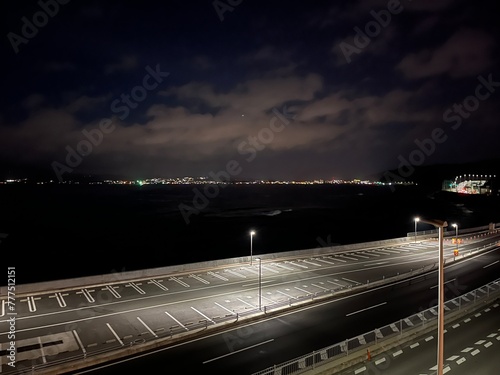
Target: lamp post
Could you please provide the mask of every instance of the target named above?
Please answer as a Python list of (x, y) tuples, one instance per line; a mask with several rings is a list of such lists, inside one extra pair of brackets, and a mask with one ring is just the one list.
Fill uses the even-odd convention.
[(444, 230), (443, 228), (448, 226), (447, 221), (433, 220), (420, 220), (423, 222), (433, 225), (439, 229), (439, 258), (438, 295), (438, 338), (437, 361), (437, 375), (443, 375), (444, 344), (444, 263), (443, 244)]
[(250, 231), (250, 265), (254, 264), (253, 263), (253, 236), (255, 235), (255, 231), (251, 230), (253, 231)]
[(261, 288), (262, 283), (262, 279), (261, 264), (261, 258), (256, 258), (259, 262), (259, 279), (258, 283), (259, 293), (259, 309), (261, 312), (262, 291), (262, 286)]
[(458, 224), (454, 223), (453, 222), (452, 227), (454, 227), (455, 228), (456, 234), (455, 238), (456, 242), (456, 255), (458, 255)]
[(417, 217), (413, 220), (415, 221), (415, 243), (417, 243), (417, 223), (421, 220), (419, 219), (421, 218)]

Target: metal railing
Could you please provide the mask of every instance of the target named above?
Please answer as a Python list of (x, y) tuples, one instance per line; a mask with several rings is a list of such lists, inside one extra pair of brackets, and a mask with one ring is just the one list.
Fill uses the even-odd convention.
[[(418, 269), (411, 269), (406, 272), (388, 275), (376, 280), (369, 280), (354, 286), (346, 286), (307, 294), (293, 298), (284, 298), (267, 305), (263, 305), (261, 310), (253, 308), (240, 312), (229, 313), (223, 316), (212, 317), (196, 321), (187, 322), (164, 329), (155, 331), (156, 337), (150, 338), (139, 336), (121, 340), (121, 343), (103, 343), (99, 349), (86, 348), (84, 352), (74, 356), (71, 352), (61, 353), (54, 359), (46, 358), (47, 362), (43, 363), (41, 358), (33, 360), (29, 363), (18, 362), (15, 369), (4, 368), (4, 374), (38, 374), (49, 373), (51, 368), (63, 365), (73, 364), (84, 367), (94, 364), (93, 359), (100, 355), (128, 351), (138, 349), (140, 345), (156, 344), (160, 341), (164, 341), (165, 345), (184, 336), (188, 337), (202, 333), (212, 327), (220, 326), (225, 323), (237, 323), (240, 319), (254, 316), (258, 317), (274, 311), (313, 302), (319, 299), (329, 298), (346, 293), (352, 293), (380, 285), (395, 282), (415, 276), (425, 274), (438, 268), (438, 263), (434, 262)], [(342, 342), (266, 370), (257, 373), (254, 375), (269, 374), (273, 373), (277, 369), (283, 369), (275, 373), (284, 375), (294, 374), (321, 362), (347, 354), (351, 351), (376, 342), (382, 332), (382, 338), (395, 329), (391, 325)], [(445, 258), (445, 264), (462, 259), (483, 250), (497, 246), (496, 243), (478, 247), (465, 251), (457, 257), (452, 256)], [(430, 309), (426, 312), (419, 313), (417, 317), (413, 316), (408, 318), (413, 324), (426, 324), (420, 317), (422, 313), (426, 320), (432, 319), (435, 315)], [(399, 322), (398, 332), (403, 332), (404, 327), (413, 326), (404, 319)], [(467, 302), (466, 296), (459, 298), (458, 307), (459, 309), (463, 301)], [(453, 300), (448, 303), (448, 310), (453, 308)], [(498, 279), (494, 286), (498, 288)], [(359, 339), (364, 336), (364, 341)], [(478, 296), (474, 295), (474, 301)], [(488, 294), (491, 289), (487, 289)]]

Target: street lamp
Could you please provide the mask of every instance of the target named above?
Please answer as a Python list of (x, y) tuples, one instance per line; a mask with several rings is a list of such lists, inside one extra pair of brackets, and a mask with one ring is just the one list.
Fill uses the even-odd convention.
[(456, 239), (456, 249), (455, 256), (458, 255), (458, 243), (459, 245), (458, 238), (458, 224), (454, 223), (453, 222), (452, 227), (454, 227), (456, 231), (455, 241)]
[(439, 268), (438, 285), (439, 289), (438, 296), (438, 338), (437, 361), (437, 375), (443, 375), (444, 342), (444, 266), (443, 243), (443, 228), (448, 226), (447, 221), (433, 220), (422, 220), (420, 221), (436, 226), (439, 230)]
[(417, 243), (417, 223), (421, 220), (419, 219), (421, 218), (417, 217), (414, 219), (415, 223), (415, 243)]
[(262, 286), (261, 288), (262, 283), (262, 279), (261, 264), (261, 258), (256, 258), (259, 262), (259, 280), (258, 284), (259, 292), (259, 310), (261, 310), (262, 292)]
[(253, 231), (250, 231), (250, 265), (254, 264), (253, 263), (253, 236), (255, 235), (255, 231), (251, 230)]

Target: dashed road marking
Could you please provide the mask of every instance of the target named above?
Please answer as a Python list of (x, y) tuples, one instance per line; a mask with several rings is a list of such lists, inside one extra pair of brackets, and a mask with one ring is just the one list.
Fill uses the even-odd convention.
[(200, 281), (205, 284), (210, 284), (210, 282), (196, 275), (192, 274), (189, 276), (191, 277), (199, 281)]

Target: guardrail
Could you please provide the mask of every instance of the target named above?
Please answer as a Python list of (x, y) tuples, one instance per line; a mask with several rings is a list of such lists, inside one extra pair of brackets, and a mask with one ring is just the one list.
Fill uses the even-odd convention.
[[(438, 261), (418, 269), (411, 269), (407, 272), (384, 276), (377, 280), (369, 280), (356, 286), (335, 288), (292, 298), (284, 298), (270, 305), (263, 305), (262, 310), (252, 309), (242, 312), (229, 313), (223, 316), (218, 316), (191, 322), (184, 322), (180, 325), (171, 326), (168, 330), (156, 331), (156, 337), (148, 339), (144, 337), (131, 337), (127, 340), (121, 339), (122, 344), (110, 343), (102, 343), (107, 347), (96, 350), (87, 349), (82, 353), (74, 355), (69, 352), (59, 354), (60, 358), (42, 363), (42, 359), (37, 359), (38, 363), (27, 365), (19, 362), (14, 370), (5, 369), (4, 374), (52, 374), (56, 375), (68, 371), (86, 367), (128, 355), (135, 354), (145, 350), (166, 345), (178, 340), (195, 335), (214, 328), (224, 328), (229, 324), (237, 323), (240, 319), (259, 318), (267, 314), (278, 313), (282, 310), (301, 306), (308, 303), (313, 303), (317, 300), (354, 293), (374, 287), (424, 274), (438, 269)], [(273, 373), (279, 367), (289, 372), (281, 372), (282, 375), (294, 374), (298, 371), (322, 361), (343, 355), (347, 355), (350, 351), (363, 347), (355, 343), (360, 336), (332, 346), (318, 352), (312, 353), (286, 363), (255, 374), (256, 375)], [(496, 243), (478, 247), (467, 251), (457, 257), (451, 256), (444, 259), (446, 265), (498, 245)], [(371, 343), (377, 340), (379, 333), (375, 330), (364, 335), (366, 343)], [(400, 332), (404, 328), (406, 323), (399, 322)], [(431, 318), (435, 314), (431, 313), (426, 320)], [(412, 322), (417, 320), (410, 318)]]
[[(346, 358), (354, 351), (362, 353), (364, 360), (364, 355), (370, 346), (380, 344), (385, 340), (390, 340), (400, 336), (405, 336), (409, 333), (415, 333), (415, 331), (422, 330), (428, 327), (437, 325), (438, 313), (438, 305), (399, 320), (387, 325), (335, 344), (280, 364), (255, 373), (252, 375), (284, 375), (299, 374), (310, 370), (339, 358)], [(500, 279), (496, 280), (477, 289), (448, 301), (444, 304), (445, 316), (453, 312), (462, 311), (468, 311), (474, 306), (493, 297), (496, 298), (500, 297)]]

